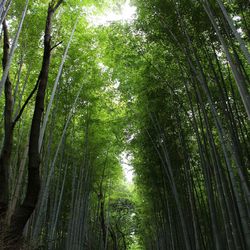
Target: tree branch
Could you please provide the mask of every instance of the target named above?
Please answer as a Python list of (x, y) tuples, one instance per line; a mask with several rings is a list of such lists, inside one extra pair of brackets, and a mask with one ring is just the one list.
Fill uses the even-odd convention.
[(59, 45), (63, 43), (63, 41), (61, 41), (59, 42), (53, 46), (50, 50), (51, 51), (55, 48), (59, 46)]
[(20, 119), (25, 108), (34, 94), (37, 89), (39, 81), (40, 81), (40, 74), (39, 77), (34, 88), (31, 92), (30, 94), (24, 103), (18, 114), (12, 124), (12, 125), (13, 130), (15, 126), (19, 119)]
[(61, 4), (62, 4), (63, 0), (58, 0), (58, 1), (54, 7), (53, 6), (52, 10), (54, 13)]

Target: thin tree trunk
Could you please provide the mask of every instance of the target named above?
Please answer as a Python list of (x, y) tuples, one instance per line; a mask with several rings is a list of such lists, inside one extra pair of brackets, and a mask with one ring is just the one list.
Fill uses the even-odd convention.
[(63, 68), (70, 46), (78, 22), (78, 17), (76, 20), (70, 36), (68, 43), (63, 56), (61, 62), (56, 79), (54, 85), (53, 89), (51, 94), (49, 103), (47, 107), (43, 123), (41, 129), (39, 140), (39, 153), (41, 150), (42, 144), (44, 135), (50, 112), (54, 99), (57, 87), (62, 73)]
[(19, 24), (19, 25), (15, 38), (13, 40), (12, 47), (11, 45), (10, 51), (8, 55), (8, 59), (6, 63), (0, 83), (0, 97), (1, 99), (2, 91), (3, 87), (5, 83), (9, 73), (9, 71), (11, 64), (15, 49), (16, 49), (17, 44), (22, 27), (24, 19), (25, 18), (28, 6), (29, 0), (26, 0), (26, 1), (23, 13), (22, 14), (21, 20)]
[(203, 6), (214, 28), (223, 48), (231, 68), (240, 94), (247, 113), (249, 120), (250, 118), (250, 95), (246, 85), (244, 79), (237, 68), (236, 64), (235, 64), (227, 46), (225, 42), (213, 15), (210, 5), (207, 0), (204, 1), (206, 2), (203, 2)]
[(229, 14), (228, 14), (226, 9), (222, 1), (220, 0), (216, 0), (220, 7), (222, 12), (230, 27), (233, 32), (234, 35), (239, 43), (240, 47), (248, 62), (250, 65), (250, 55), (246, 45), (244, 41), (241, 37), (233, 23), (233, 21)]
[[(2, 25), (2, 24), (5, 19), (11, 5), (12, 1), (13, 0), (9, 0), (6, 7), (5, 7), (7, 0), (3, 0), (0, 6), (0, 25)], [(0, 34), (0, 39), (1, 37), (1, 32)]]
[(25, 165), (27, 160), (28, 152), (28, 148), (29, 148), (28, 144), (27, 144), (23, 153), (23, 155), (21, 159), (20, 166), (18, 170), (18, 178), (15, 185), (15, 188), (14, 192), (13, 197), (9, 206), (8, 217), (8, 221), (10, 224), (10, 219), (14, 212), (17, 204), (18, 200), (20, 200), (20, 196), (23, 182), (25, 169)]

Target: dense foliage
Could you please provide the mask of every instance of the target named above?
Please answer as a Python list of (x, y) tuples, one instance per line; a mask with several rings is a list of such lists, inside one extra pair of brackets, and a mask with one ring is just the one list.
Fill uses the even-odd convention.
[[(96, 19), (112, 8), (112, 13), (118, 13), (130, 1), (32, 0), (4, 0), (0, 2), (2, 64), (0, 86), (0, 150), (0, 249), (149, 249), (154, 250), (177, 249), (250, 249), (250, 195), (249, 190), (250, 140), (250, 55), (248, 51), (250, 34), (250, 6), (247, 0), (224, 1), (220, 0), (135, 0), (132, 4), (138, 9), (134, 21), (112, 21), (100, 24)], [(133, 165), (134, 179), (132, 184), (125, 181), (123, 168), (126, 164)]]

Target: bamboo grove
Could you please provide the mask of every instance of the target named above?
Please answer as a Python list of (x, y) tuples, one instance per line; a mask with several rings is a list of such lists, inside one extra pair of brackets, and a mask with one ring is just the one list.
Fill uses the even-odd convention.
[[(242, 250), (250, 249), (250, 168), (250, 55), (249, 50), (250, 28), (250, 5), (248, 0), (143, 0), (126, 1), (56, 0), (0, 0), (1, 33), (0, 54), (2, 61), (0, 83), (0, 249), (13, 250), (25, 249), (108, 250), (132, 249), (163, 250), (167, 249)], [(104, 14), (117, 17), (125, 7), (136, 9), (132, 20), (118, 18), (101, 23), (97, 22)], [(124, 176), (124, 165), (133, 166), (133, 183), (128, 183)]]

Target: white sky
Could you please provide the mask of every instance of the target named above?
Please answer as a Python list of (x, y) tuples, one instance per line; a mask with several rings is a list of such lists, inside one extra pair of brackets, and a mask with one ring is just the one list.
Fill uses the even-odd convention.
[(133, 158), (131, 154), (129, 152), (125, 151), (121, 153), (120, 158), (120, 162), (123, 169), (124, 176), (126, 181), (128, 184), (132, 184), (133, 183), (133, 179), (134, 173), (133, 168), (131, 162)]
[(112, 8), (108, 9), (101, 14), (102, 15), (97, 15), (93, 14), (94, 10), (94, 9), (86, 11), (87, 17), (88, 22), (93, 25), (95, 26), (104, 25), (108, 25), (112, 22), (119, 22), (117, 21), (126, 22), (132, 22), (136, 17), (136, 7), (131, 5), (130, 0), (126, 0), (126, 1), (121, 7), (121, 9), (119, 13), (116, 11), (112, 10)]

